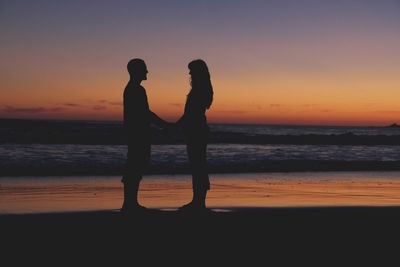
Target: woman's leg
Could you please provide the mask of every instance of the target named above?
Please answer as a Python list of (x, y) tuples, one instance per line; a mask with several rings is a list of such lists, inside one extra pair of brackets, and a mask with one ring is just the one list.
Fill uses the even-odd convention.
[(192, 173), (192, 183), (194, 192), (200, 192), (209, 190), (210, 188), (209, 176), (208, 176), (206, 160), (206, 149), (207, 143), (203, 142), (201, 143), (195, 143), (188, 146), (188, 152)]
[(205, 203), (207, 191), (210, 189), (210, 185), (209, 178), (206, 166), (206, 152), (207, 142), (203, 141), (195, 140), (190, 140), (187, 145), (187, 150), (192, 176), (193, 197), (192, 202), (185, 206), (200, 208), (205, 208)]

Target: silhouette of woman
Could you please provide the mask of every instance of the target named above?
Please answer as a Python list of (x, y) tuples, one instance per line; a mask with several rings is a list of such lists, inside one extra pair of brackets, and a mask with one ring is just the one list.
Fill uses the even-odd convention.
[(180, 211), (198, 211), (206, 209), (205, 201), (207, 192), (210, 188), (209, 176), (206, 167), (206, 149), (208, 141), (209, 131), (205, 114), (206, 110), (210, 108), (213, 100), (213, 89), (208, 68), (205, 62), (201, 58), (188, 63), (189, 73), (191, 76), (191, 89), (187, 97), (183, 116), (177, 122), (177, 126), (181, 128), (186, 137), (187, 147), (187, 153), (192, 174), (192, 178), (193, 198), (191, 202), (179, 208)]

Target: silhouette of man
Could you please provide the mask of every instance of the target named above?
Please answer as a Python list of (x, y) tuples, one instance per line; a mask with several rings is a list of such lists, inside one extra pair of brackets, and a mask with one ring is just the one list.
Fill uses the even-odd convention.
[(141, 211), (147, 209), (138, 203), (138, 195), (139, 185), (146, 167), (149, 165), (151, 152), (151, 139), (150, 124), (155, 124), (162, 127), (170, 125), (160, 118), (149, 109), (147, 97), (145, 89), (141, 86), (141, 82), (147, 79), (147, 75), (148, 71), (145, 62), (141, 59), (136, 58), (129, 61), (127, 67), (130, 77), (130, 79), (124, 91), (123, 100), (124, 98), (124, 129), (127, 139), (128, 150), (125, 174), (122, 179), (124, 186), (124, 200), (121, 211), (128, 212), (132, 212)]

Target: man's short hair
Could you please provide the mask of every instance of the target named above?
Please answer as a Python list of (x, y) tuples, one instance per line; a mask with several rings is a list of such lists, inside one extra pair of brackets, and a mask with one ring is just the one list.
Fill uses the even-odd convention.
[(136, 72), (140, 70), (142, 70), (146, 68), (146, 64), (145, 64), (144, 60), (137, 58), (133, 58), (135, 59), (130, 60), (127, 65), (127, 69), (130, 75), (132, 75)]

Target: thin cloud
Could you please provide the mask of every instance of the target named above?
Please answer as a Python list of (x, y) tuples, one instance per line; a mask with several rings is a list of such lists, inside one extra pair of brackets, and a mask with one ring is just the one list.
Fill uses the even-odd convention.
[(80, 106), (80, 104), (70, 103), (65, 103), (62, 105), (70, 107), (76, 107)]
[(279, 108), (283, 105), (279, 104), (270, 104), (270, 107), (275, 108)]
[(55, 108), (51, 108), (46, 111), (56, 112), (65, 110), (66, 109), (61, 107), (57, 107)]
[(8, 105), (2, 109), (3, 112), (12, 113), (32, 113), (51, 112), (55, 112), (64, 110), (64, 108), (60, 107), (53, 108), (35, 107), (33, 107), (21, 108)]
[(226, 110), (224, 111), (220, 111), (217, 113), (221, 113), (236, 114), (243, 114), (248, 112), (241, 110)]
[(46, 111), (46, 109), (42, 107), (35, 107), (23, 108), (19, 108), (12, 106), (4, 106), (6, 107), (2, 110), (5, 112), (12, 113), (35, 113), (42, 112)]
[(302, 107), (309, 108), (317, 106), (317, 104), (305, 104), (301, 106), (304, 106)]
[(170, 105), (175, 107), (182, 108), (183, 106), (183, 104), (179, 103), (170, 103)]
[(400, 114), (400, 110), (376, 110), (378, 111), (373, 111), (374, 113), (389, 114)]
[(122, 105), (124, 104), (120, 101), (121, 102), (117, 102), (109, 101), (108, 104), (111, 105)]
[(112, 101), (106, 100), (102, 99), (104, 100), (98, 100), (97, 103), (112, 105), (123, 105), (123, 102), (121, 101)]
[(95, 110), (102, 110), (106, 109), (106, 106), (102, 105), (96, 105), (92, 108)]

